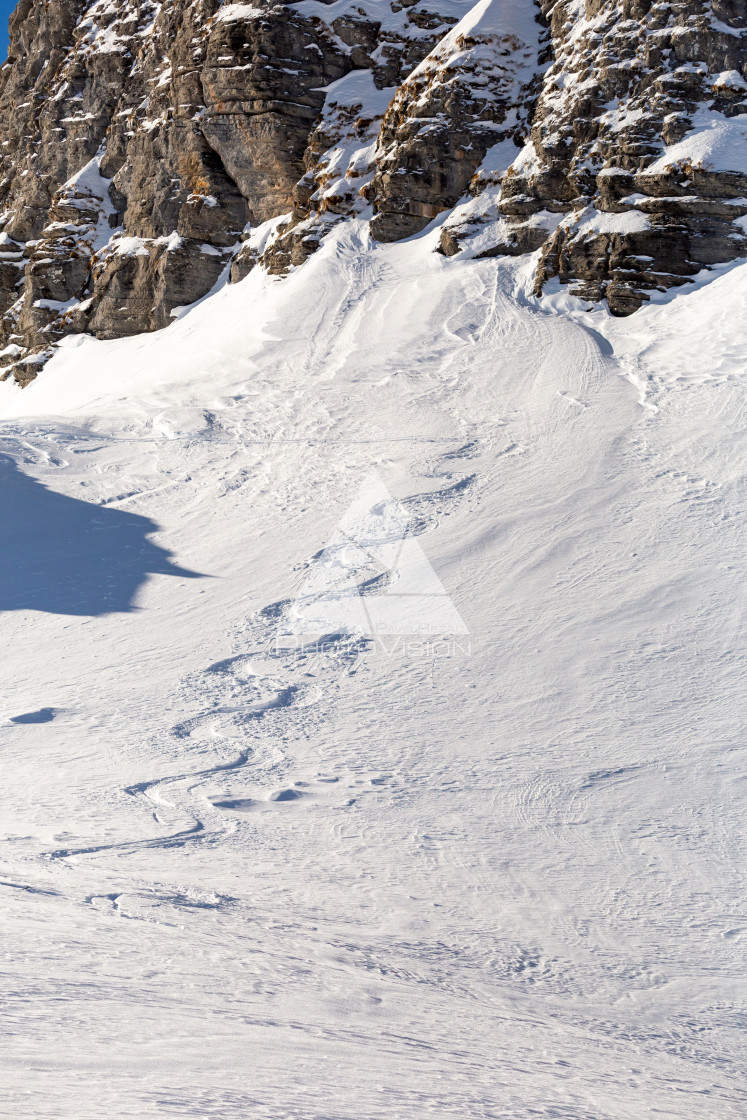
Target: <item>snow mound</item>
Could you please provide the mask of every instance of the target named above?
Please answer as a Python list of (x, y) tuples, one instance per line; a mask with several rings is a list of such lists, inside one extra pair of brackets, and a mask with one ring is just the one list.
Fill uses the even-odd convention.
[(743, 114), (728, 118), (717, 112), (701, 108), (694, 114), (692, 130), (678, 143), (668, 146), (663, 155), (646, 169), (646, 174), (664, 173), (674, 167), (691, 167), (711, 171), (724, 171), (747, 175), (747, 115)]

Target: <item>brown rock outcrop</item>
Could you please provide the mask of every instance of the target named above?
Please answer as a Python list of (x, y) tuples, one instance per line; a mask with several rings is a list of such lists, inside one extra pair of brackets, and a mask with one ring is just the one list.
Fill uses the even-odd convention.
[[(444, 250), (456, 252), (474, 235), (482, 255), (529, 251), (545, 245), (537, 276), (537, 292), (552, 276), (572, 285), (572, 292), (591, 301), (606, 298), (612, 312), (625, 315), (639, 307), (649, 291), (681, 284), (704, 267), (726, 262), (747, 252), (747, 237), (735, 220), (747, 213), (747, 4), (740, 0), (679, 0), (669, 3), (646, 0), (586, 0), (585, 5), (565, 0), (541, 2), (550, 24), (554, 59), (543, 80), (527, 146), (505, 174), (490, 203), (458, 215), (444, 239)], [(479, 226), (485, 217), (493, 221), (493, 236)]]
[[(365, 1), (334, 6), (327, 20), (324, 4), (295, 5), (267, 0), (235, 4), (212, 0), (51, 0), (43, 5), (21, 0), (11, 21), (11, 55), (0, 73), (0, 231), (1, 362), (22, 382), (32, 377), (56, 340), (66, 333), (86, 330), (106, 339), (165, 326), (175, 309), (204, 296), (231, 265), (231, 278), (241, 279), (259, 256), (243, 231), (286, 213), (273, 249), (265, 246), (263, 264), (277, 272), (287, 271), (313, 251), (331, 220), (354, 209), (361, 172), (353, 150), (373, 141), (385, 103), (373, 114), (362, 104), (337, 102), (328, 113), (326, 90), (352, 71), (367, 71), (373, 92), (396, 86), (445, 33), (455, 17), (438, 13), (438, 0), (386, 5)], [(326, 152), (345, 138), (350, 166), (339, 168)], [(336, 202), (331, 188), (336, 177), (343, 189)]]
[(303, 263), (338, 221), (371, 213), (371, 234), (384, 241), (415, 235), (444, 213), (439, 249), (448, 256), (519, 254), (538, 251), (537, 292), (555, 277), (587, 301), (605, 299), (615, 314), (635, 310), (650, 292), (686, 282), (697, 272), (747, 252), (747, 0), (463, 0), (358, 0), (231, 3), (214, 0), (21, 0), (12, 18), (10, 57), (0, 71), (0, 369), (24, 383), (33, 378), (63, 334), (86, 331), (106, 339), (160, 328), (220, 282), (241, 280), (256, 266), (281, 275)]
[(461, 22), (398, 89), (382, 125), (377, 151), (376, 172), (369, 194), (376, 210), (370, 229), (377, 240), (392, 241), (420, 232), (438, 213), (453, 207), (461, 198), (488, 151), (502, 141), (526, 137), (528, 116), (539, 69), (540, 33), (532, 10), (516, 13), (514, 4), (491, 4)]

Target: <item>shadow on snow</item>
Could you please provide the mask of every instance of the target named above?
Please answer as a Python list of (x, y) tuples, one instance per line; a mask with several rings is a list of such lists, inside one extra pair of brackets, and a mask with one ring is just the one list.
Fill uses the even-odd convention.
[(200, 575), (172, 564), (168, 553), (146, 538), (159, 528), (151, 519), (120, 510), (92, 504), (57, 493), (19, 471), (12, 459), (0, 454), (0, 611), (27, 610), (78, 616), (94, 616), (134, 610), (135, 596), (150, 574), (164, 574), (198, 579)]

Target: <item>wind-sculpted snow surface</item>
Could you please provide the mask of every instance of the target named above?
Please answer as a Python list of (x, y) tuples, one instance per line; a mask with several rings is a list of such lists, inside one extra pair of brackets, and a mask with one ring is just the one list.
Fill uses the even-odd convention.
[[(133, 566), (155, 573), (119, 614), (90, 608), (82, 618), (29, 601), (3, 613), (3, 821), (0, 870), (4, 938), (3, 1101), (8, 1114), (36, 1120), (185, 1117), (365, 1120), (555, 1118), (566, 1120), (737, 1120), (744, 1115), (744, 967), (743, 644), (744, 268), (733, 268), (624, 322), (581, 309), (559, 286), (542, 302), (532, 295), (532, 261), (449, 261), (435, 251), (439, 230), (403, 244), (371, 245), (363, 218), (337, 224), (307, 264), (279, 283), (257, 269), (149, 339), (68, 339), (32, 386), (0, 385), (2, 452), (49, 505), (70, 503), (90, 520), (135, 534)], [(470, 634), (387, 637), (345, 629), (283, 645), (314, 567), (342, 531), (346, 585), (363, 599), (386, 592), (346, 514), (373, 470), (398, 503), (397, 535), (407, 528)], [(143, 565), (136, 534), (146, 530), (151, 551)]]

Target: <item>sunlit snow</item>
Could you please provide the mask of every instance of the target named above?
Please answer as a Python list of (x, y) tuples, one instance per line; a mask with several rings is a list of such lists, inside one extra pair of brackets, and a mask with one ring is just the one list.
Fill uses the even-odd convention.
[[(744, 375), (746, 266), (724, 269), (620, 322), (558, 291), (541, 302), (530, 295), (533, 261), (449, 261), (433, 251), (439, 231), (389, 247), (370, 244), (363, 221), (338, 225), (312, 260), (281, 282), (256, 271), (204, 301), (162, 333), (112, 342), (70, 337), (29, 389), (0, 384), (3, 562), (3, 822), (0, 870), (5, 962), (3, 1097), (8, 1116), (84, 1120), (173, 1116), (230, 1120), (451, 1120), (557, 1118), (564, 1120), (734, 1120), (744, 1114), (744, 858), (740, 750), (744, 741)], [(469, 634), (382, 636), (349, 629), (283, 646), (277, 637), (324, 550), (343, 533), (345, 577), (362, 597), (387, 593), (358, 524), (344, 518), (373, 472), (398, 503), (397, 540), (407, 531)]]

